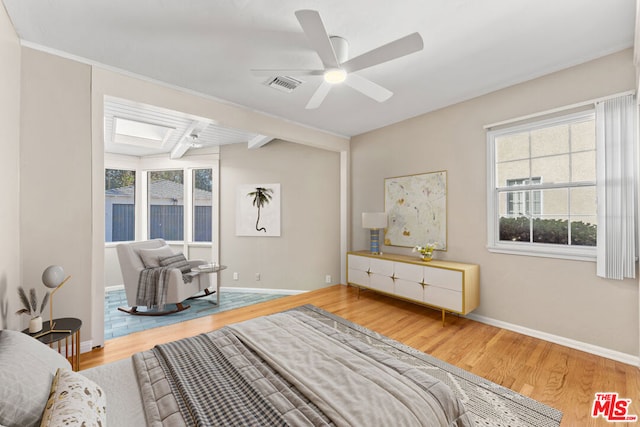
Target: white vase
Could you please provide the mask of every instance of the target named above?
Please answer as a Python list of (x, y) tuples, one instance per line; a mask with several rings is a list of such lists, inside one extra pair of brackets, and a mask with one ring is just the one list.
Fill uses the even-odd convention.
[(43, 327), (43, 324), (42, 317), (38, 316), (39, 317), (32, 318), (29, 323), (29, 333), (36, 333), (41, 331)]

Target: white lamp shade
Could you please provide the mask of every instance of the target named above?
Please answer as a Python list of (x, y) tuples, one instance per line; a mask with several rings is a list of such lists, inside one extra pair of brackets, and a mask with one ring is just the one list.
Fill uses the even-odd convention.
[(64, 273), (64, 269), (60, 266), (53, 265), (48, 267), (43, 271), (42, 280), (45, 285), (50, 288), (55, 288), (63, 282), (65, 278)]
[(369, 229), (381, 229), (386, 228), (387, 224), (387, 217), (386, 213), (382, 212), (383, 213), (362, 213), (362, 227)]

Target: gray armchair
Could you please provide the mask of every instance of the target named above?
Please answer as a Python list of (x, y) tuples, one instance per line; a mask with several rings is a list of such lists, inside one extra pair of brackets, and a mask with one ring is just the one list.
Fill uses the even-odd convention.
[[(210, 274), (187, 273), (191, 279), (188, 283), (183, 280), (183, 272), (178, 268), (170, 268), (166, 273), (164, 284), (166, 288), (165, 304), (169, 305), (169, 309), (138, 311), (138, 306), (143, 305), (137, 300), (138, 288), (141, 274), (146, 268), (159, 266), (159, 260), (165, 256), (173, 254), (163, 239), (156, 239), (145, 241), (119, 244), (116, 248), (124, 283), (127, 302), (130, 308), (118, 307), (119, 310), (130, 314), (145, 315), (163, 315), (181, 311), (191, 307), (183, 305), (183, 301), (195, 296), (205, 296), (216, 292), (208, 290), (211, 286)], [(206, 262), (202, 260), (188, 260), (189, 265), (187, 269), (194, 268)], [(175, 309), (170, 308), (172, 304), (176, 305)]]

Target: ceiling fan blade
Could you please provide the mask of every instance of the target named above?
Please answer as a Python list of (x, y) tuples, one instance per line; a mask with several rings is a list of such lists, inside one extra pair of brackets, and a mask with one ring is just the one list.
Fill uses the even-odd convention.
[(323, 81), (310, 99), (305, 108), (308, 109), (313, 109), (318, 108), (325, 98), (330, 90), (332, 85), (324, 81)]
[(356, 74), (349, 74), (345, 82), (348, 86), (379, 102), (383, 102), (390, 98), (393, 94), (391, 91), (367, 79)]
[(268, 77), (275, 76), (308, 76), (323, 75), (324, 70), (313, 70), (291, 69), (251, 69), (251, 74), (255, 76), (264, 76)]
[(379, 47), (368, 52), (353, 58), (343, 63), (340, 67), (349, 73), (360, 70), (382, 63), (413, 53), (422, 50), (424, 45), (421, 35), (416, 32)]
[(321, 18), (318, 12), (313, 10), (297, 10), (295, 14), (302, 28), (312, 47), (317, 53), (321, 60), (325, 68), (338, 68), (339, 64), (332, 45)]

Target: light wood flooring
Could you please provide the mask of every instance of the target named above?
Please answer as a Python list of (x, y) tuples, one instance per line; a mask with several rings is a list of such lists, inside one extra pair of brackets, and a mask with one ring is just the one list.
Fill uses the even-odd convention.
[[(590, 415), (595, 392), (618, 392), (620, 397), (633, 399), (629, 413), (640, 415), (640, 370), (636, 367), (463, 318), (447, 314), (446, 327), (442, 326), (440, 312), (368, 291), (358, 292), (356, 288), (337, 285), (308, 293), (286, 297), (177, 324), (136, 333), (107, 341), (105, 347), (81, 355), (81, 368), (85, 369), (121, 359), (159, 344), (219, 328), (227, 324), (281, 311), (304, 304), (311, 304), (369, 328), (506, 387), (563, 411), (562, 427), (611, 425), (622, 426), (626, 423), (609, 424), (601, 418), (592, 419)], [(629, 425), (640, 426), (640, 421)]]

